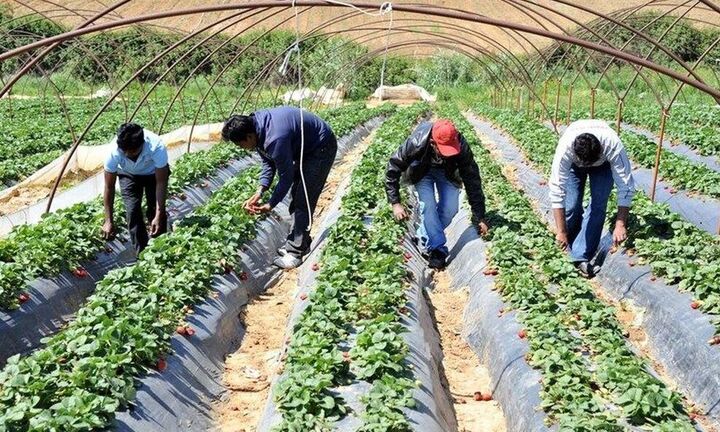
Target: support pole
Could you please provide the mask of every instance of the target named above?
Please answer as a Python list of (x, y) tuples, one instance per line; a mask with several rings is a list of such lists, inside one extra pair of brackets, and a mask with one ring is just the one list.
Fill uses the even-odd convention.
[(544, 108), (541, 112), (541, 120), (544, 118), (543, 113), (544, 113), (547, 106), (548, 86), (548, 80), (545, 80), (544, 85), (543, 100), (543, 104), (542, 104)]
[(624, 103), (622, 99), (619, 99), (618, 102), (617, 110), (616, 127), (616, 131), (619, 135), (621, 131), (621, 126), (623, 110)]
[(655, 201), (656, 194), (657, 182), (659, 172), (659, 168), (663, 146), (664, 137), (666, 124), (666, 119), (668, 115), (668, 111), (663, 107), (661, 111), (660, 131), (656, 154), (655, 164), (653, 172), (653, 182), (651, 190), (651, 201)]
[(566, 124), (569, 125), (571, 121), (572, 108), (573, 94), (573, 86), (572, 83), (569, 89), (568, 102), (568, 110), (567, 115)]
[(561, 88), (560, 81), (558, 81), (557, 91), (556, 94), (555, 107), (553, 123), (555, 125), (557, 125), (558, 121), (559, 109), (560, 96)]
[(591, 96), (590, 115), (591, 119), (595, 119), (595, 105), (596, 93), (596, 89), (592, 87), (591, 92)]

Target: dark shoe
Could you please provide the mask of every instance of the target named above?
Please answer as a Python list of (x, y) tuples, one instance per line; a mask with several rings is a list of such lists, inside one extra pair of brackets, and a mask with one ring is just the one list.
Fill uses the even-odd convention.
[(442, 252), (437, 250), (432, 250), (429, 254), (428, 264), (429, 268), (439, 270), (446, 268), (446, 263), (447, 255)]
[(582, 276), (589, 279), (595, 276), (595, 268), (589, 262), (585, 261), (574, 262), (575, 266)]

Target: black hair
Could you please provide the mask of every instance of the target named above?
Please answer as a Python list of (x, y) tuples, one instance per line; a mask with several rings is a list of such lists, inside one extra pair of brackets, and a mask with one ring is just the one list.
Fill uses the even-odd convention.
[(595, 135), (588, 133), (582, 133), (576, 137), (573, 143), (573, 150), (576, 156), (583, 165), (591, 165), (599, 160), (602, 152), (602, 145)]
[(253, 119), (253, 115), (238, 115), (236, 114), (229, 117), (225, 123), (221, 132), (223, 140), (238, 143), (245, 140), (249, 135), (256, 132)]
[(131, 150), (135, 150), (141, 147), (144, 143), (144, 132), (142, 126), (135, 123), (124, 123), (118, 128), (117, 135), (117, 144), (120, 149), (124, 151)]

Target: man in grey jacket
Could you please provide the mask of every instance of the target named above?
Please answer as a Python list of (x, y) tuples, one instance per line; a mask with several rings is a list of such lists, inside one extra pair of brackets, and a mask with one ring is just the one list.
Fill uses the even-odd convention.
[[(549, 186), (556, 228), (556, 236), (558, 244), (565, 249), (570, 249), (571, 258), (582, 274), (588, 277), (594, 276), (594, 270), (589, 263), (597, 251), (606, 217), (608, 200), (614, 183), (617, 187), (618, 212), (613, 232), (613, 240), (616, 245), (627, 239), (626, 227), (629, 210), (635, 191), (635, 185), (631, 165), (624, 147), (620, 139), (613, 129), (605, 122), (600, 120), (581, 120), (571, 123), (559, 140), (553, 163)], [(586, 181), (590, 183), (590, 203), (583, 212), (583, 199)]]

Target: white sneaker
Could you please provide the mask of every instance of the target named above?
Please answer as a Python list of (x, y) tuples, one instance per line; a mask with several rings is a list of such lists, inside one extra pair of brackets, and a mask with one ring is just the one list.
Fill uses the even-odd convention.
[(285, 247), (281, 247), (277, 249), (277, 252), (280, 257), (281, 256), (287, 255), (287, 249)]
[(286, 254), (278, 257), (273, 261), (273, 264), (280, 268), (287, 270), (297, 268), (302, 262), (302, 260), (290, 254)]

